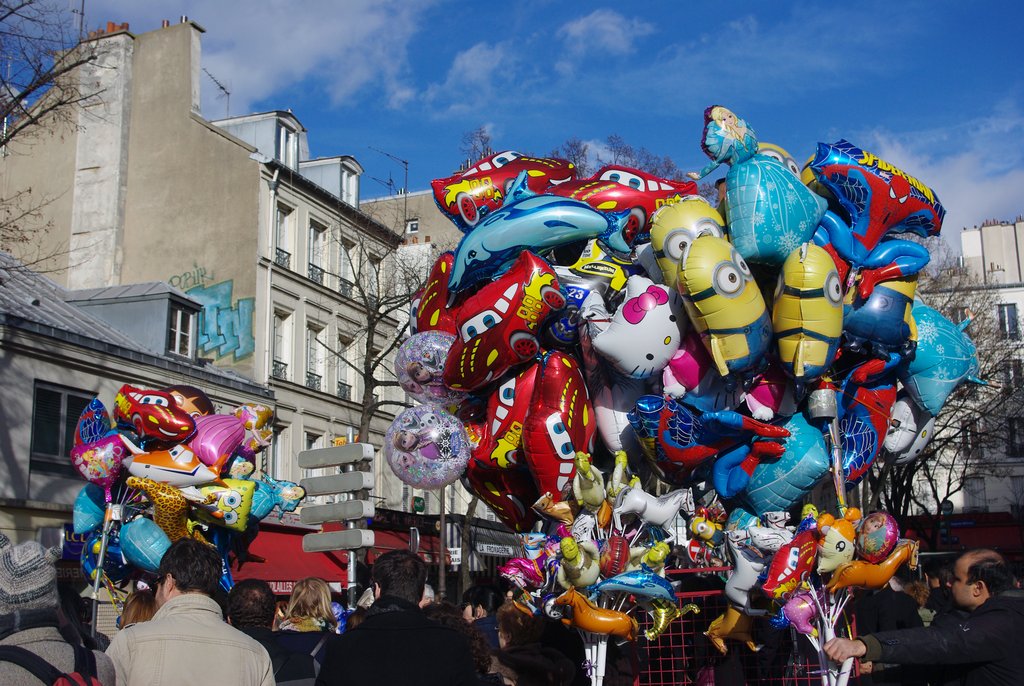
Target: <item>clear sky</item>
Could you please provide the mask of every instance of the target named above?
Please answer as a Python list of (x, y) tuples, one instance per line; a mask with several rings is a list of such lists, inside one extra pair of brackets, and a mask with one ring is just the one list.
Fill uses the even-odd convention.
[[(431, 179), (448, 175), (459, 165), (462, 134), (483, 125), (491, 133), (494, 147), (544, 155), (574, 135), (598, 146), (611, 134), (675, 160), (682, 169), (699, 169), (706, 161), (700, 148), (703, 108), (723, 103), (749, 122), (761, 140), (782, 145), (801, 162), (812, 154), (816, 142), (845, 138), (905, 170), (933, 188), (948, 210), (943, 233), (956, 245), (959, 229), (991, 218), (1011, 220), (1024, 212), (1024, 76), (1020, 48), (1024, 3), (1001, 0), (987, 2), (866, 0), (857, 2), (617, 2), (553, 0), (474, 2), (395, 0), (205, 0), (85, 0), (86, 26), (127, 21), (137, 35), (186, 14), (204, 27), (202, 66), (231, 90), (230, 115), (290, 108), (308, 129), (312, 156), (353, 155), (366, 167), (362, 197), (388, 195), (388, 188), (369, 177), (403, 183), (403, 168), (373, 147), (409, 162), (409, 189), (424, 190)], [(226, 103), (210, 79), (203, 77), (203, 114), (212, 120), (226, 116)]]

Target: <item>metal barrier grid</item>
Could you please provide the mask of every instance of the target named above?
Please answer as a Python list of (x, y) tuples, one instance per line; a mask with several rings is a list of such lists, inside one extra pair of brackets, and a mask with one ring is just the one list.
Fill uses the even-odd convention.
[[(710, 625), (728, 606), (722, 588), (723, 583), (715, 572), (727, 572), (730, 568), (696, 569), (670, 571), (670, 581), (681, 581), (682, 590), (676, 594), (679, 606), (694, 602), (700, 609), (700, 614), (687, 613), (672, 623), (663, 635), (648, 644), (641, 638), (639, 648), (640, 673), (637, 683), (648, 686), (821, 686), (822, 682), (816, 654), (808, 641), (791, 629), (774, 629), (766, 617), (756, 618), (754, 624), (754, 641), (763, 647), (757, 652), (752, 652), (742, 643), (727, 639), (728, 654), (722, 656), (704, 634)], [(859, 679), (851, 674), (849, 686), (857, 686)], [(651, 621), (641, 618), (641, 628), (645, 630)]]

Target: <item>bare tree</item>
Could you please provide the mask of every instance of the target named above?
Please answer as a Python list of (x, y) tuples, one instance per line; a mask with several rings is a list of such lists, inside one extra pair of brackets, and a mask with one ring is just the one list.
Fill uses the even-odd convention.
[(606, 143), (610, 158), (606, 160), (598, 156), (598, 163), (603, 164), (618, 164), (643, 170), (666, 179), (678, 179), (683, 178), (683, 172), (669, 156), (660, 156), (643, 147), (637, 148), (629, 144), (618, 133), (607, 136)]
[[(57, 133), (74, 124), (78, 111), (101, 92), (80, 76), (79, 68), (96, 61), (95, 43), (79, 43), (80, 34), (72, 26), (71, 15), (61, 4), (47, 0), (0, 0), (0, 114), (2, 121), (0, 132), (0, 155), (5, 156), (15, 153), (12, 144), (31, 140), (34, 136)], [(0, 249), (9, 250), (13, 245), (27, 243), (36, 232), (48, 228), (40, 210), (53, 199), (37, 197), (31, 188), (0, 191)]]
[(966, 331), (976, 345), (981, 377), (989, 382), (985, 387), (966, 382), (952, 393), (936, 420), (932, 441), (918, 459), (908, 464), (896, 465), (878, 459), (867, 480), (867, 489), (873, 494), (863, 500), (871, 507), (881, 503), (893, 516), (922, 515), (930, 522), (930, 542), (933, 550), (938, 542), (941, 504), (962, 491), (972, 477), (1003, 477), (1009, 472), (1006, 457), (1015, 451), (1014, 444), (1024, 446), (1024, 436), (1015, 436), (1013, 427), (1024, 415), (1021, 408), (1021, 360), (1024, 356), (1024, 344), (1018, 335), (1001, 328), (998, 315), (999, 291), (984, 286), (961, 265), (941, 241), (937, 241), (935, 263), (921, 279), (918, 290), (927, 304), (956, 323), (969, 316), (972, 320)]
[(550, 154), (551, 157), (560, 157), (569, 160), (575, 167), (578, 178), (585, 178), (591, 175), (594, 170), (589, 159), (590, 151), (590, 147), (588, 143), (577, 137), (571, 137), (564, 142), (560, 147), (554, 149)]
[(489, 132), (485, 126), (481, 126), (471, 131), (465, 132), (462, 137), (460, 148), (460, 152), (465, 157), (465, 167), (482, 158), (492, 155), (494, 151), (492, 147), (492, 138)]

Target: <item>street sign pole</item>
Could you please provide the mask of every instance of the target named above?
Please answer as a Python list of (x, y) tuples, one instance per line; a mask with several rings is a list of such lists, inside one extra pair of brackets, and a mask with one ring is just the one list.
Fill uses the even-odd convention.
[[(303, 536), (303, 551), (308, 552), (343, 550), (348, 551), (347, 595), (349, 608), (354, 608), (357, 601), (356, 575), (359, 549), (374, 547), (374, 531), (361, 528), (360, 523), (375, 515), (373, 502), (354, 499), (345, 501), (303, 507), (300, 516), (303, 523), (314, 524), (329, 522), (346, 522), (345, 530), (310, 534)], [(347, 493), (355, 494), (373, 489), (375, 484), (374, 473), (359, 470), (360, 465), (374, 458), (374, 447), (368, 444), (354, 443), (341, 446), (303, 451), (297, 455), (297, 464), (304, 469), (339, 467), (342, 473), (303, 479), (301, 484), (311, 496)]]

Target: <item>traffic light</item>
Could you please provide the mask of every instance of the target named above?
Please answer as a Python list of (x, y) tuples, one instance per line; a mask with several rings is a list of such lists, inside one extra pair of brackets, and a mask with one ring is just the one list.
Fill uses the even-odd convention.
[[(375, 450), (371, 444), (353, 443), (340, 446), (303, 451), (298, 454), (297, 463), (301, 468), (310, 469), (340, 467), (339, 474), (303, 478), (300, 483), (309, 496), (328, 495), (372, 490), (375, 485), (374, 473), (357, 470), (360, 465), (373, 459)], [(348, 528), (338, 531), (308, 534), (303, 537), (303, 551), (308, 552), (319, 552), (368, 548), (374, 545), (374, 532), (356, 527), (356, 521), (374, 517), (375, 511), (373, 503), (365, 500), (349, 500), (340, 502), (304, 506), (299, 516), (304, 524), (322, 524), (326, 522), (348, 522)]]

